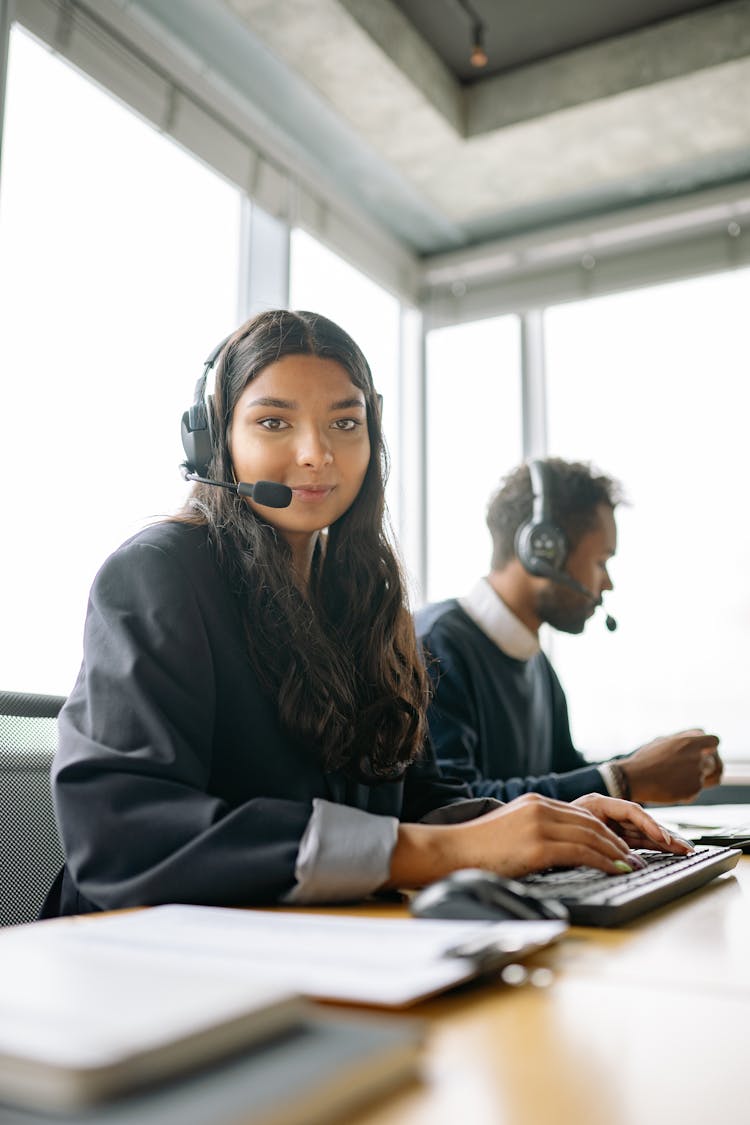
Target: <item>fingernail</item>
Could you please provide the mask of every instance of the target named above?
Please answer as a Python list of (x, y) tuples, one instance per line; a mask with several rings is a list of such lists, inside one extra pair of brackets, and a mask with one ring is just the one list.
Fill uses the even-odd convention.
[(620, 873), (632, 873), (633, 868), (628, 863), (623, 860), (616, 860), (612, 862), (614, 866)]
[(672, 839), (671, 835), (667, 830), (662, 828), (661, 833), (663, 840), (666, 845), (670, 844)]
[(628, 863), (635, 869), (643, 869), (647, 867), (647, 863), (641, 856), (636, 853), (631, 852), (628, 857)]

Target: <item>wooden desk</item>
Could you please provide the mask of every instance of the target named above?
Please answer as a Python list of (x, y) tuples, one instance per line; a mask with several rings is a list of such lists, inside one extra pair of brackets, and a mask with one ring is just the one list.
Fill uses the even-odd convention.
[[(549, 987), (510, 987), (499, 981), (485, 981), (418, 1006), (412, 1013), (428, 1021), (430, 1030), (422, 1082), (352, 1119), (351, 1125), (654, 1125), (712, 1125), (728, 1114), (733, 1122), (750, 1122), (750, 1064), (746, 1044), (750, 1012), (750, 860), (748, 856), (731, 873), (684, 899), (616, 931), (575, 928), (559, 944), (538, 955), (528, 965), (547, 966), (555, 974)], [(399, 907), (379, 908), (378, 913), (400, 913)]]

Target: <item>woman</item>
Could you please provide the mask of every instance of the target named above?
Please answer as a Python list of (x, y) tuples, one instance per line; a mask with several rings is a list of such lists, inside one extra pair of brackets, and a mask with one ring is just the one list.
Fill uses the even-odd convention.
[(332, 322), (313, 314), (276, 311), (254, 317), (230, 338), (217, 362), (215, 394), (207, 404), (212, 426), (208, 477), (220, 481), (276, 481), (292, 490), (288, 508), (269, 508), (226, 489), (197, 483), (184, 513), (135, 535), (104, 564), (91, 589), (81, 672), (62, 714), (53, 786), (67, 864), (47, 902), (46, 915), (173, 901), (220, 904), (333, 901), (359, 898), (378, 889), (421, 885), (460, 867), (481, 866), (509, 876), (552, 865), (587, 863), (613, 873), (629, 861), (629, 845), (684, 850), (637, 806), (598, 796), (583, 797), (576, 807), (531, 795), (505, 806), (467, 799), (468, 790), (438, 773), (425, 738), (426, 684), (395, 558), (384, 533), (384, 456), (377, 399), (368, 365), (354, 342)]

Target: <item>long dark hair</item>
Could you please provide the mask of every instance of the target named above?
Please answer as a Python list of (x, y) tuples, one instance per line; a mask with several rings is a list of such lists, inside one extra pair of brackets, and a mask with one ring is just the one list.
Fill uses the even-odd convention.
[(326, 769), (342, 768), (370, 780), (394, 778), (420, 753), (425, 735), (426, 680), (407, 606), (399, 564), (385, 534), (384, 482), (388, 471), (378, 403), (369, 366), (355, 342), (334, 322), (314, 313), (279, 310), (260, 313), (237, 330), (227, 343), (217, 364), (213, 404), (214, 453), (207, 475), (215, 480), (233, 479), (227, 437), (234, 408), (244, 388), (270, 364), (288, 355), (312, 355), (337, 361), (365, 396), (371, 456), (360, 492), (348, 511), (329, 528), (325, 543), (316, 545), (307, 599), (294, 583), (289, 545), (246, 502), (228, 490), (195, 485), (181, 519), (207, 525), (218, 562), (240, 603), (251, 663), (265, 691), (276, 700), (283, 729), (320, 756)]

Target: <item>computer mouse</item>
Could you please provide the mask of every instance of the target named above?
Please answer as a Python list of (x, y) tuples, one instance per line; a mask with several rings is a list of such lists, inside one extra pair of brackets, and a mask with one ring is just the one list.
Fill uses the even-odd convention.
[(418, 892), (411, 900), (410, 909), (414, 916), (422, 918), (463, 919), (498, 921), (505, 920), (569, 920), (568, 910), (559, 902), (536, 898), (520, 883), (481, 869), (468, 868), (458, 870)]

